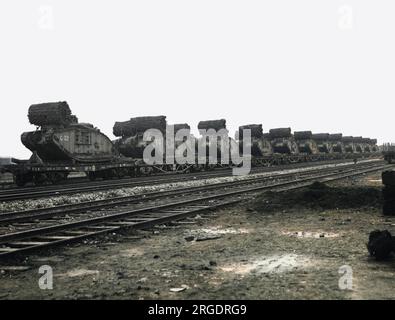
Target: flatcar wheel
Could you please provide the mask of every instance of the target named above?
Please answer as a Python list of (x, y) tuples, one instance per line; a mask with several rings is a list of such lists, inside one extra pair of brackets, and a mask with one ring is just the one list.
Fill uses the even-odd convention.
[(127, 170), (123, 168), (118, 168), (116, 172), (117, 172), (117, 177), (121, 179), (128, 175), (128, 174)]
[(49, 180), (54, 184), (56, 184), (64, 180), (65, 178), (65, 174), (63, 173), (56, 172), (58, 173), (51, 173), (49, 176)]
[(153, 172), (153, 168), (149, 167), (142, 167), (141, 169), (141, 173), (144, 175), (148, 176), (152, 174)]
[(34, 174), (33, 179), (33, 183), (36, 185), (43, 185), (47, 180), (48, 182), (48, 179), (46, 175), (44, 174)]
[(16, 174), (18, 175), (15, 175), (14, 179), (15, 183), (18, 187), (22, 187), (25, 186), (26, 182), (25, 175), (21, 174)]
[(95, 181), (97, 178), (97, 176), (96, 172), (88, 172), (88, 177), (90, 181)]
[(103, 172), (103, 178), (104, 180), (108, 180), (112, 179), (117, 176), (117, 174), (115, 170), (114, 169), (110, 169)]

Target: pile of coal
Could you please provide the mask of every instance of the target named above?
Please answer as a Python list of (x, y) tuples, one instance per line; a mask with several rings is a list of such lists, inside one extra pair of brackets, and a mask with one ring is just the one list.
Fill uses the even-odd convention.
[(392, 252), (395, 252), (395, 239), (388, 230), (381, 231), (379, 230), (375, 230), (370, 233), (369, 237), (369, 241), (367, 245), (368, 250), (371, 256), (375, 257), (378, 260), (385, 260), (389, 258)]
[(386, 215), (395, 215), (395, 171), (390, 170), (392, 171), (384, 171), (382, 174), (382, 181), (384, 185), (383, 190), (382, 190), (384, 202), (383, 207), (383, 214)]

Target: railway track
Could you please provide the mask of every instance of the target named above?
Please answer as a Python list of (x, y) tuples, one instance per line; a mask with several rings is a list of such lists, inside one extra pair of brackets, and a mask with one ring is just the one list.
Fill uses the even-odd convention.
[(374, 162), (351, 166), (334, 167), (318, 170), (311, 170), (290, 174), (251, 178), (239, 181), (232, 181), (196, 187), (157, 192), (153, 194), (104, 200), (98, 202), (78, 204), (53, 208), (10, 213), (0, 215), (0, 259), (29, 253), (36, 250), (79, 241), (86, 238), (119, 231), (123, 229), (140, 229), (171, 221), (179, 220), (198, 213), (237, 203), (250, 198), (257, 193), (269, 190), (278, 192), (306, 187), (315, 181), (328, 182), (386, 169), (388, 165)]
[[(16, 188), (0, 190), (0, 202), (36, 199), (62, 195), (69, 195), (84, 192), (88, 192), (103, 191), (113, 189), (127, 188), (139, 186), (154, 185), (163, 183), (189, 181), (192, 179), (196, 180), (221, 177), (232, 175), (232, 169), (218, 169), (208, 172), (199, 172), (180, 174), (167, 174), (144, 177), (138, 177), (133, 179), (108, 181), (84, 182), (80, 182), (72, 184), (66, 184), (55, 186), (30, 187)], [(328, 164), (348, 164), (352, 161), (322, 161), (315, 163), (298, 163), (298, 164), (261, 168), (253, 168), (250, 173), (270, 172), (283, 169), (310, 167), (320, 166)]]

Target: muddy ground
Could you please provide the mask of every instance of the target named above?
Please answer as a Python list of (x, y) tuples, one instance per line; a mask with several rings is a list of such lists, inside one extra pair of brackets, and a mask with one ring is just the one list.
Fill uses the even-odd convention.
[[(184, 223), (121, 235), (115, 235), (32, 256), (22, 264), (30, 268), (25, 271), (2, 270), (0, 277), (0, 299), (40, 298), (52, 299), (263, 299), (395, 299), (395, 258), (385, 262), (377, 262), (368, 256), (366, 245), (369, 232), (375, 229), (387, 229), (395, 231), (395, 218), (381, 215), (381, 183), (380, 174), (373, 174), (365, 177), (332, 183), (327, 186), (318, 185), (309, 189), (278, 194), (271, 193), (257, 196), (253, 201), (199, 216)], [(41, 290), (37, 282), (41, 276), (37, 269), (42, 265), (50, 265), (54, 271), (53, 290)], [(339, 289), (339, 268), (345, 265), (351, 267), (352, 273), (352, 289)]]

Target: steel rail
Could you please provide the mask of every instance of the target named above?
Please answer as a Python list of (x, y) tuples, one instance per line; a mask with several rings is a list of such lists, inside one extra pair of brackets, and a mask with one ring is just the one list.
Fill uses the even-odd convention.
[[(38, 219), (46, 218), (54, 216), (65, 215), (76, 213), (86, 210), (97, 210), (122, 205), (161, 198), (168, 196), (181, 195), (190, 192), (196, 192), (203, 190), (215, 189), (221, 187), (228, 187), (234, 185), (240, 186), (246, 184), (267, 182), (273, 180), (306, 175), (319, 171), (321, 172), (325, 169), (313, 168), (312, 169), (303, 171), (288, 173), (279, 173), (275, 175), (256, 177), (239, 180), (230, 181), (215, 183), (199, 186), (184, 187), (170, 190), (150, 192), (149, 194), (141, 194), (111, 198), (100, 200), (82, 202), (74, 204), (68, 204), (51, 207), (4, 213), (0, 214), (0, 225), (18, 222), (25, 222)], [(347, 170), (351, 167), (350, 171), (355, 169), (354, 165), (352, 166), (345, 165), (341, 167), (332, 167), (326, 168), (326, 171), (330, 171)], [(363, 164), (364, 168), (368, 164)]]
[[(125, 228), (141, 228), (146, 226), (184, 218), (194, 213), (216, 208), (244, 200), (243, 195), (260, 192), (264, 190), (276, 190), (281, 192), (305, 187), (311, 184), (311, 181), (319, 181), (328, 182), (386, 169), (392, 166), (384, 165), (367, 168), (355, 168), (349, 172), (333, 173), (321, 174), (304, 178), (267, 185), (244, 188), (237, 190), (220, 192), (216, 194), (195, 197), (195, 198), (163, 204), (158, 204), (143, 208), (128, 210), (105, 216), (92, 218), (75, 222), (71, 222), (52, 226), (39, 228), (0, 236), (0, 257), (10, 256), (59, 244), (76, 241), (80, 239), (119, 230)], [(233, 197), (238, 195), (239, 199), (228, 201), (229, 197)]]

